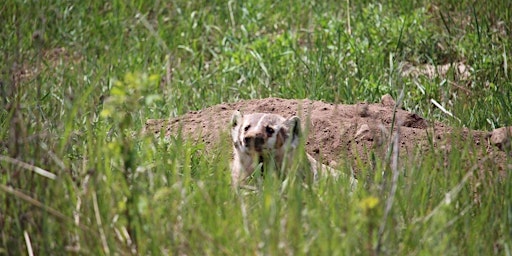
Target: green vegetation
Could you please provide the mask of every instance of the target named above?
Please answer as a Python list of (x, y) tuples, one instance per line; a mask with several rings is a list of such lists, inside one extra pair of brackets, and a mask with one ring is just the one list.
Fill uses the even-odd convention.
[[(361, 165), (360, 187), (350, 195), (345, 183), (322, 180), (309, 189), (292, 180), (284, 189), (276, 179), (266, 179), (260, 192), (235, 194), (229, 185), (229, 145), (221, 145), (218, 155), (202, 154), (203, 146), (176, 137), (166, 142), (134, 135), (141, 130), (146, 119), (174, 116), (223, 102), (262, 97), (307, 98), (337, 103), (374, 102), (387, 92), (396, 98), (404, 90), (403, 106), (425, 117), (455, 126), (486, 130), (512, 124), (512, 70), (509, 63), (512, 49), (512, 3), (507, 1), (393, 1), (381, 3), (366, 1), (157, 1), (36, 1), (6, 0), (0, 7), (0, 202), (0, 254), (23, 255), (32, 251), (37, 255), (79, 254), (202, 255), (212, 254), (241, 255), (263, 254), (268, 255), (471, 255), (512, 254), (512, 179), (500, 177), (494, 165), (478, 166), (469, 146), (447, 155), (434, 151), (399, 162), (400, 174), (394, 182), (389, 165), (386, 159), (376, 159), (373, 167)], [(461, 61), (473, 69), (467, 80), (458, 77), (452, 67), (446, 77), (401, 77), (400, 68), (403, 63), (437, 65)], [(432, 98), (457, 117), (452, 119), (431, 103)]]

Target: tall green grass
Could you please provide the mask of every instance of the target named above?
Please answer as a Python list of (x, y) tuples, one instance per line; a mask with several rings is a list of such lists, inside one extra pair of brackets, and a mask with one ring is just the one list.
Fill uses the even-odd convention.
[[(512, 124), (510, 65), (511, 4), (505, 1), (478, 3), (470, 1), (400, 1), (380, 3), (369, 1), (170, 1), (115, 1), (111, 2), (27, 1), (9, 0), (0, 5), (1, 96), (0, 123), (0, 255), (37, 254), (226, 254), (230, 255), (259, 254), (393, 255), (400, 254), (510, 254), (512, 215), (510, 175), (501, 176), (491, 158), (479, 165), (471, 147), (463, 142), (449, 155), (432, 149), (411, 159), (400, 159), (396, 181), (388, 160), (377, 158), (369, 165), (350, 159), (340, 159), (342, 172), (355, 168), (361, 171), (357, 190), (349, 194), (346, 183), (325, 179), (308, 188), (299, 182), (292, 182), (284, 189), (279, 179), (266, 178), (260, 191), (237, 194), (230, 187), (228, 165), (231, 145), (220, 143), (217, 151), (205, 153), (204, 147), (179, 136), (166, 141), (137, 135), (146, 119), (171, 117), (223, 102), (262, 97), (307, 98), (337, 103), (374, 102), (387, 92), (396, 97), (404, 89), (404, 107), (428, 118), (475, 129), (490, 129)], [(403, 61), (418, 64), (440, 65), (452, 61), (463, 61), (474, 69), (469, 81), (459, 81), (454, 77), (416, 80), (399, 76), (398, 66)], [(429, 102), (433, 98), (458, 118), (453, 120)]]

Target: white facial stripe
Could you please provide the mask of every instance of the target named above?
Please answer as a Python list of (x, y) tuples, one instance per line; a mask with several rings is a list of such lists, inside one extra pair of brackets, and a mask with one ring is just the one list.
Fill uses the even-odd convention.
[(262, 116), (258, 122), (255, 128), (255, 129), (259, 129), (257, 130), (261, 129), (260, 127), (262, 122), (267, 115), (268, 114), (266, 114), (262, 115)]
[[(243, 132), (243, 128), (245, 125), (245, 120), (242, 120), (239, 124), (238, 127), (237, 134), (240, 147), (240, 150), (245, 151), (245, 147), (243, 137), (244, 136)], [(245, 119), (245, 117), (243, 118)]]
[(240, 126), (238, 125), (234, 127), (232, 131), (232, 138), (233, 142), (237, 142), (237, 139), (239, 132), (240, 129), (239, 128)]

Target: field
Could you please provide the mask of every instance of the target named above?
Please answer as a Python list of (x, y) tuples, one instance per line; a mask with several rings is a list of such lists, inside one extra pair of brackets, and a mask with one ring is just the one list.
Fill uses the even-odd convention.
[[(476, 145), (455, 135), (467, 129), (485, 131), (512, 125), (512, 69), (509, 64), (512, 48), (512, 2), (508, 1), (373, 1), (157, 1), (47, 1), (6, 0), (0, 7), (0, 202), (0, 255), (359, 255), (512, 255), (512, 185), (510, 148), (505, 148), (498, 165), (491, 156), (474, 153), (489, 151), (487, 142)], [(352, 192), (344, 182), (323, 178), (310, 187), (292, 176), (284, 185), (278, 177), (267, 176), (256, 191), (235, 191), (229, 184), (230, 141), (214, 141), (216, 151), (204, 150), (210, 146), (178, 134), (167, 139), (142, 134), (146, 120), (173, 118), (219, 104), (271, 97), (317, 100), (336, 104), (377, 103), (388, 93), (404, 108), (432, 122), (439, 122), (454, 128), (449, 151), (430, 144), (429, 151), (410, 150), (408, 157), (397, 157), (392, 138), (386, 142), (387, 154), (365, 147), (366, 160), (340, 152), (338, 170), (346, 174), (356, 169), (360, 185)]]

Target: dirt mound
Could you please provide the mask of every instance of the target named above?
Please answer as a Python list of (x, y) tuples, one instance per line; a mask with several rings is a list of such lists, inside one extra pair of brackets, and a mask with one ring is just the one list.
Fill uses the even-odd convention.
[(200, 111), (194, 111), (170, 120), (160, 119), (151, 119), (146, 122), (146, 131), (158, 135), (164, 130), (167, 136), (177, 135), (179, 130), (185, 136), (205, 143), (207, 150), (218, 144), (222, 135), (229, 132), (229, 121), (234, 110), (240, 110), (244, 113), (262, 112), (279, 114), (285, 117), (296, 115), (301, 118), (303, 127), (307, 132), (306, 150), (314, 157), (329, 165), (353, 161), (357, 159), (366, 164), (370, 163), (370, 151), (377, 157), (384, 157), (389, 147), (393, 134), (399, 134), (400, 157), (405, 157), (419, 153), (415, 150), (441, 150), (448, 153), (454, 148), (464, 145), (470, 140), (471, 152), (478, 154), (479, 159), (486, 162), (480, 166), (500, 165), (500, 171), (504, 173), (507, 157), (503, 149), (503, 145), (509, 145), (510, 134), (499, 135), (507, 130), (495, 131), (500, 134), (466, 129), (454, 129), (437, 122), (430, 122), (413, 113), (400, 109), (395, 110), (394, 101), (389, 95), (385, 95), (380, 103), (371, 104), (363, 103), (353, 105), (335, 104), (309, 100), (292, 100), (276, 98), (270, 98), (215, 105)]

